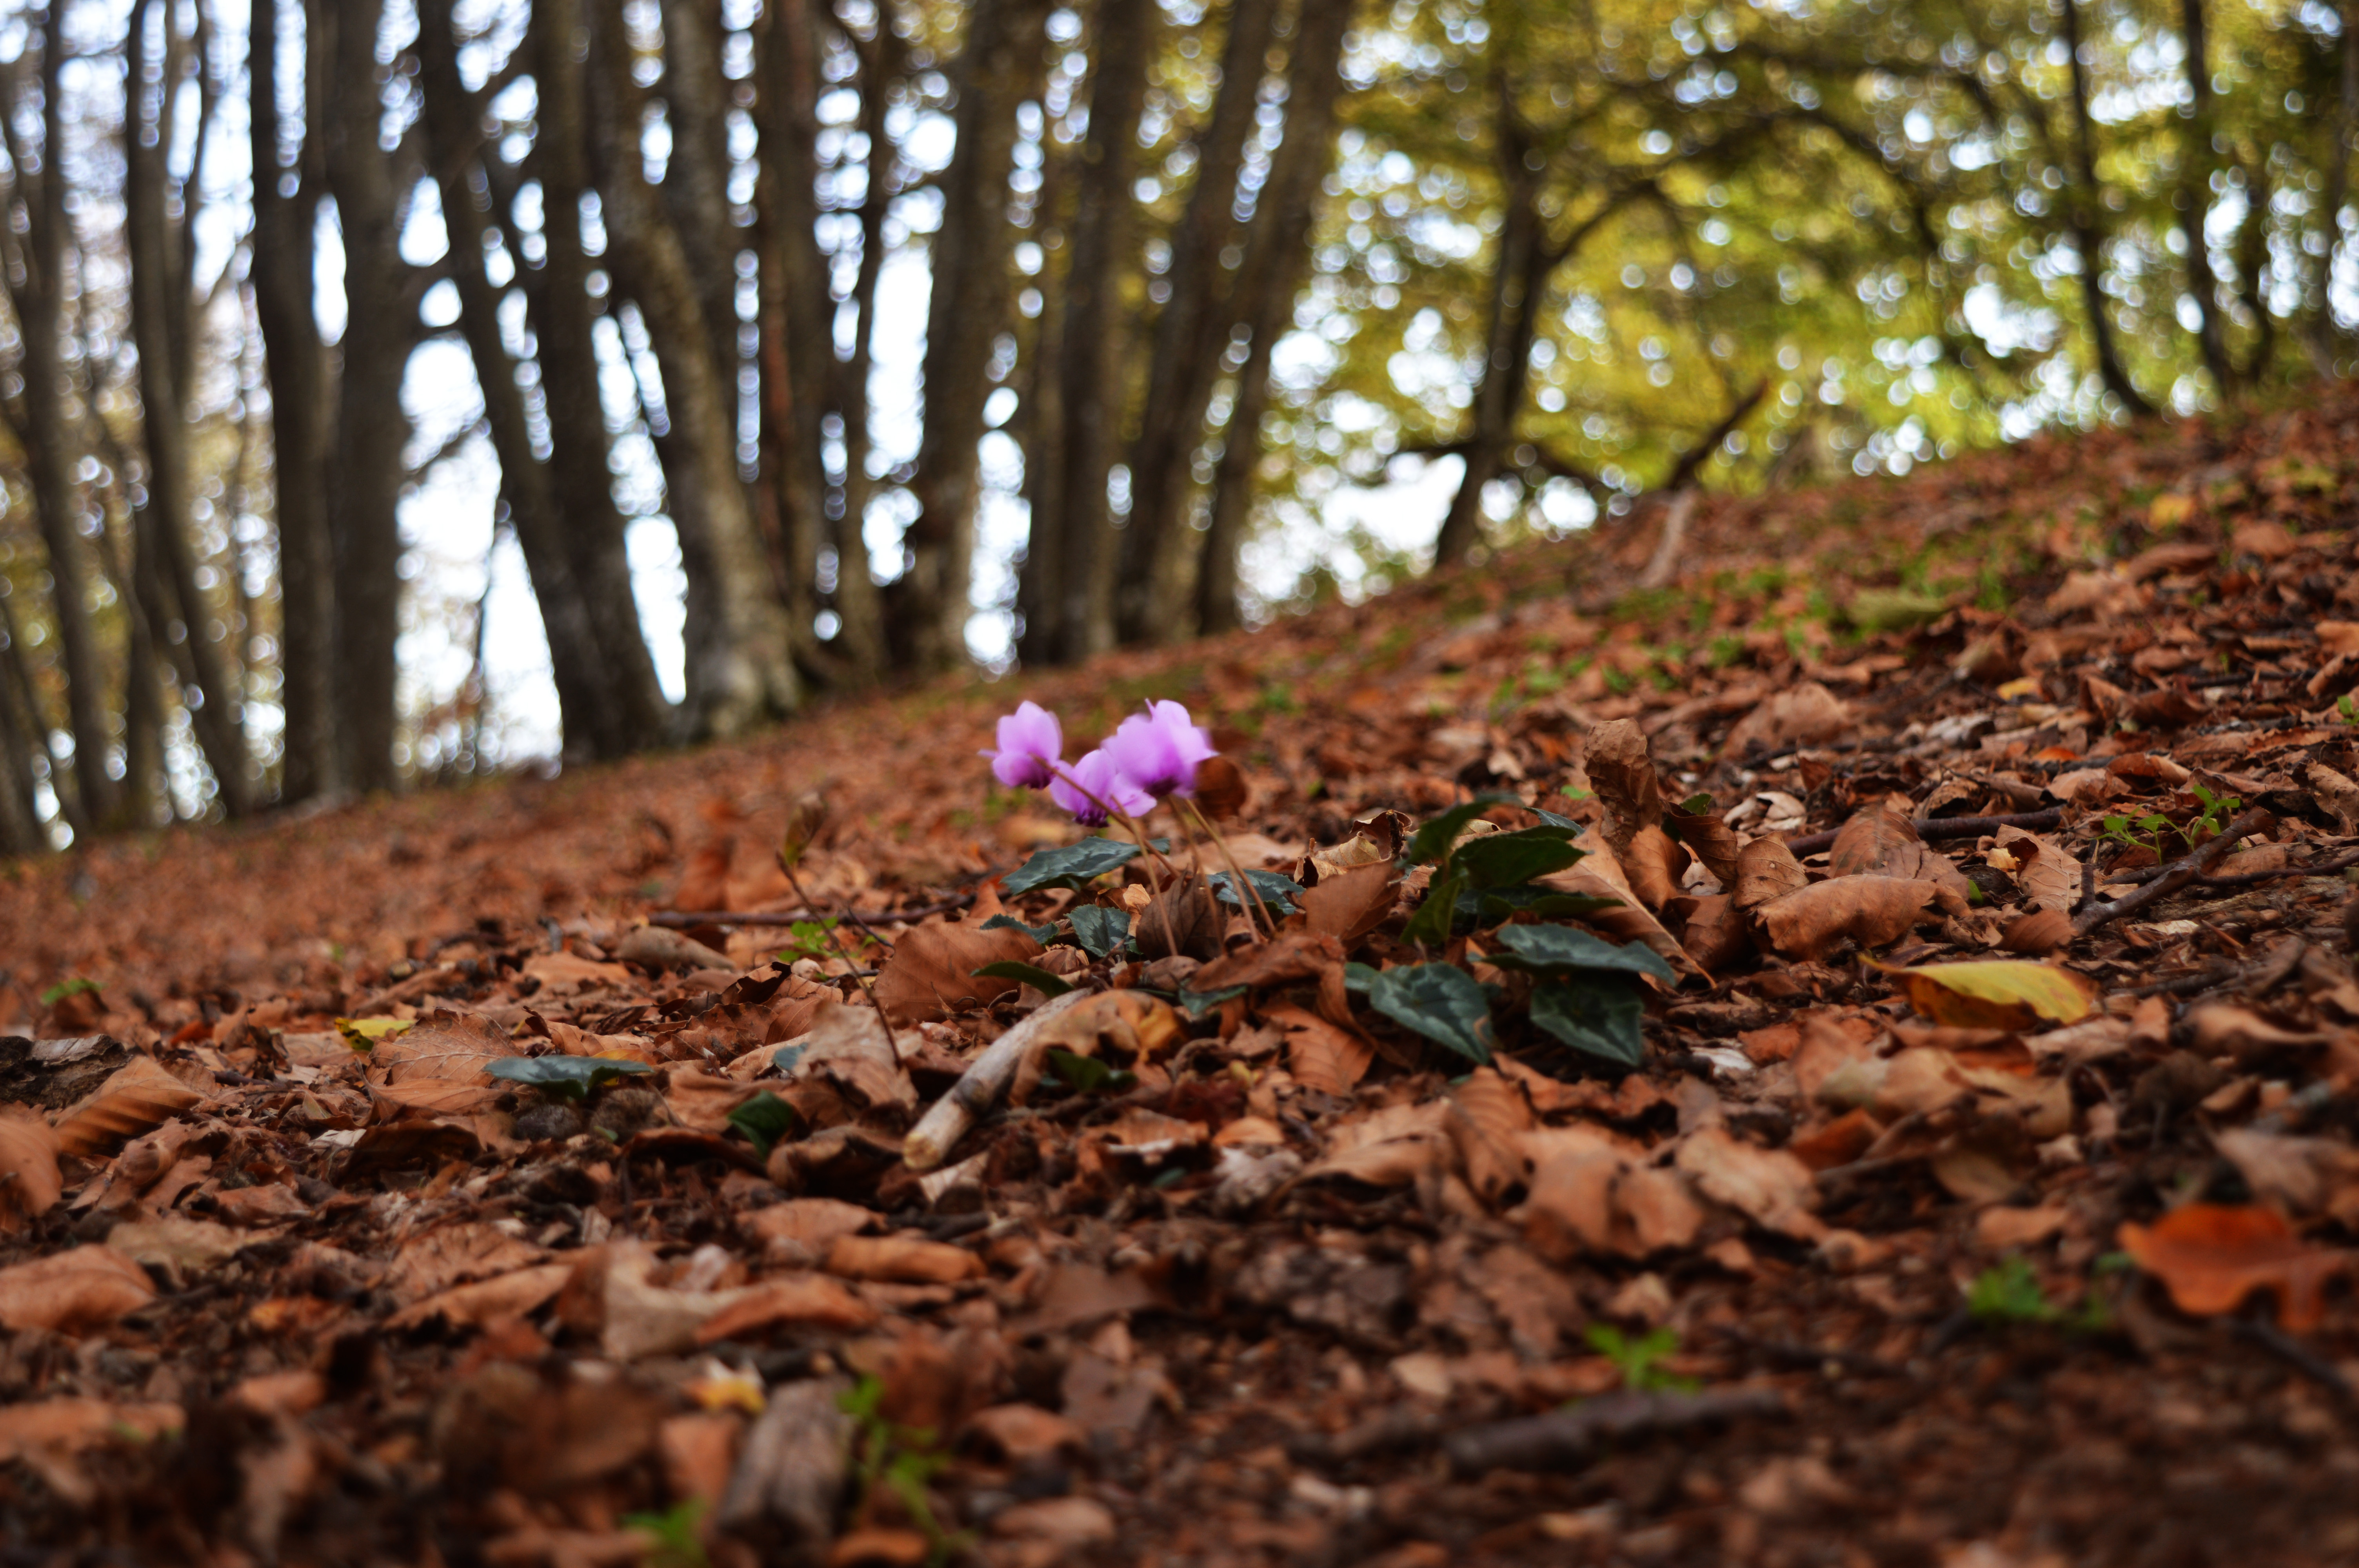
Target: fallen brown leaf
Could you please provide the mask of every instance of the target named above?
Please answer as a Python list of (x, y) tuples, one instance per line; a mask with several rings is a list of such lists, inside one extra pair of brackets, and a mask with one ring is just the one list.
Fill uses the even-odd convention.
[(2316, 1328), (2324, 1317), (2323, 1286), (2335, 1275), (2348, 1271), (2359, 1258), (2348, 1249), (2317, 1248), (2302, 1241), (2281, 1215), (2264, 1207), (2193, 1204), (2169, 1212), (2149, 1227), (2125, 1221), (2118, 1229), (2118, 1243), (2142, 1269), (2162, 1280), (2180, 1309), (2199, 1316), (2234, 1312), (2255, 1290), (2272, 1290), (2278, 1298), (2280, 1324), (2289, 1332), (2305, 1333)]

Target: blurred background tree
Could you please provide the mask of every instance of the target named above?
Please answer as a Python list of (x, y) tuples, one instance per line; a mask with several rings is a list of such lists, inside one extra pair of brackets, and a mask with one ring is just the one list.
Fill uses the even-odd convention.
[[(1777, 5), (1625, 0), (53, 0), (0, 18), (0, 850), (466, 774), (532, 751), (535, 688), (570, 759), (744, 731), (824, 694), (1017, 659), (1040, 665), (1248, 623), (1300, 600), (1617, 519), (1649, 496), (1883, 471), (2050, 428), (2212, 408), (2354, 368), (2359, 292), (2346, 224), (2359, 106), (2359, 0), (1796, 0)], [(542, 686), (495, 690), (491, 667), (518, 641), (547, 652)]]

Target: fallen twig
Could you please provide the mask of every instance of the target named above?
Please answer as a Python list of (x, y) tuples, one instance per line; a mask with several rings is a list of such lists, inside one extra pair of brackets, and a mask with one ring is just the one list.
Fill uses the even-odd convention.
[[(806, 909), (788, 912), (658, 911), (647, 915), (647, 924), (679, 930), (704, 925), (784, 925), (832, 917), (825, 913)], [(971, 892), (935, 903), (905, 910), (847, 913), (855, 925), (916, 920), (968, 907), (976, 898)]]
[[(1974, 838), (2009, 828), (2042, 830), (2061, 826), (2064, 817), (2060, 809), (2052, 808), (2038, 812), (1972, 817), (1931, 817), (1912, 820), (1912, 825), (1921, 840), (1933, 841)], [(1832, 848), (1840, 829), (1809, 835), (1786, 841), (1788, 849), (1799, 857)]]
[(1462, 1477), (1481, 1476), (1498, 1469), (1552, 1470), (1582, 1463), (1605, 1441), (1645, 1436), (1747, 1418), (1789, 1415), (1791, 1410), (1782, 1390), (1766, 1388), (1733, 1388), (1695, 1393), (1623, 1392), (1589, 1400), (1574, 1408), (1545, 1415), (1473, 1427), (1451, 1435), (1444, 1445), (1453, 1471)]
[(2241, 815), (2219, 835), (2174, 865), (2171, 871), (2147, 883), (2114, 902), (2088, 907), (2074, 918), (2073, 932), (2076, 938), (2170, 895), (2201, 876), (2238, 841), (2270, 826), (2277, 819), (2267, 808), (2256, 807)]
[(938, 1168), (977, 1119), (987, 1113), (1006, 1092), (1030, 1045), (1047, 1022), (1097, 993), (1078, 989), (1049, 1000), (1004, 1033), (971, 1063), (958, 1081), (929, 1110), (907, 1136), (904, 1146), (904, 1163), (914, 1173)]

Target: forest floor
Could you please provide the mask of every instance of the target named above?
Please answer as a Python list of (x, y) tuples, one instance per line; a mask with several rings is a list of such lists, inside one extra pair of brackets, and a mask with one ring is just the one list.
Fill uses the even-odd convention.
[[(1889, 480), (1698, 505), (1669, 550), (1665, 510), (1244, 634), (1056, 673), (837, 704), (744, 744), (100, 845), (0, 870), (0, 1548), (6, 1563), (2326, 1563), (2359, 1560), (2359, 998), (2347, 913), (2359, 839), (2359, 391), (2294, 409), (2040, 441)], [(1201, 794), (1274, 909), (1214, 903), (1171, 816), (1170, 871), (1080, 838), (1041, 798), (994, 789), (977, 751), (1020, 697), (1092, 739), (1149, 697), (1188, 702), (1228, 757)]]

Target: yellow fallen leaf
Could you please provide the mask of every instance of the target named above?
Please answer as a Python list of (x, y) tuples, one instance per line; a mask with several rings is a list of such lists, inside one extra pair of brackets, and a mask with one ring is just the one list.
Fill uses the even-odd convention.
[(411, 1027), (412, 1021), (386, 1017), (348, 1018), (340, 1017), (335, 1020), (337, 1028), (356, 1053), (367, 1054), (378, 1040), (398, 1034)]
[(2091, 1012), (2097, 992), (2094, 981), (2053, 965), (2020, 960), (1993, 960), (1920, 967), (1898, 972), (1910, 1003), (1919, 1012), (1940, 1024), (1973, 1028), (2028, 1029), (2041, 1022), (2074, 1024)]

